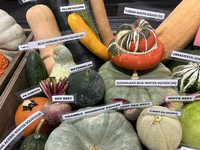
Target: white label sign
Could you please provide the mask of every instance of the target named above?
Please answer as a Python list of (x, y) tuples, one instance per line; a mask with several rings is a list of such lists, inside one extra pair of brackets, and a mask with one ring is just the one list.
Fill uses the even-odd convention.
[(196, 96), (166, 96), (165, 101), (194, 101), (195, 97)]
[(64, 120), (77, 117), (88, 115), (96, 113), (99, 113), (107, 110), (114, 109), (118, 109), (122, 106), (122, 102), (118, 102), (120, 103), (116, 103), (103, 106), (90, 109), (84, 110), (85, 111), (80, 111), (76, 112), (63, 115), (62, 114), (62, 119)]
[(124, 14), (128, 14), (131, 15), (144, 17), (149, 18), (164, 20), (165, 16), (165, 13), (161, 13), (157, 12), (144, 10), (140, 9), (125, 7), (124, 10)]
[(43, 91), (42, 90), (40, 87), (36, 87), (38, 88), (35, 88), (31, 90), (25, 92), (21, 94), (20, 95), (21, 98), (24, 99), (28, 98), (29, 97), (39, 93)]
[(18, 47), (22, 47), (24, 51), (25, 50), (37, 48), (41, 48), (45, 47), (45, 45), (53, 44), (62, 42), (71, 41), (76, 39), (85, 38), (85, 32), (81, 32), (79, 33), (71, 34), (58, 37), (54, 38), (47, 39), (43, 40), (34, 41), (30, 42), (27, 43), (29, 44), (21, 45)]
[(72, 72), (85, 69), (89, 67), (92, 67), (93, 65), (92, 61), (88, 61), (90, 62), (83, 63), (75, 66), (69, 67), (68, 68), (69, 72)]
[(118, 86), (177, 86), (178, 84), (178, 80), (176, 79), (159, 80), (153, 80), (154, 79), (150, 80), (115, 80), (115, 85)]
[(32, 115), (24, 121), (13, 130), (0, 144), (0, 150), (4, 150), (9, 144), (10, 142), (11, 144), (12, 140), (14, 140), (16, 136), (20, 133), (29, 125), (34, 121), (43, 115), (44, 114), (40, 111), (38, 111)]
[(72, 95), (53, 95), (52, 97), (52, 101), (55, 102), (74, 102), (74, 96)]
[(85, 5), (86, 4), (79, 4), (77, 5), (65, 6), (61, 6), (60, 8), (60, 12), (66, 12), (71, 11), (84, 10), (86, 8)]
[(173, 51), (171, 55), (172, 58), (177, 58), (191, 61), (200, 62), (200, 56), (196, 55), (189, 54), (182, 52), (177, 51)]
[(194, 149), (193, 149), (185, 147), (181, 147), (181, 149), (179, 150), (196, 150)]
[(152, 102), (144, 102), (142, 103), (132, 103), (124, 104), (119, 108), (122, 109), (135, 108), (147, 107), (152, 105)]
[(177, 111), (167, 110), (163, 110), (153, 109), (147, 108), (147, 112), (149, 113), (156, 114), (166, 115), (170, 115), (181, 116), (181, 112)]

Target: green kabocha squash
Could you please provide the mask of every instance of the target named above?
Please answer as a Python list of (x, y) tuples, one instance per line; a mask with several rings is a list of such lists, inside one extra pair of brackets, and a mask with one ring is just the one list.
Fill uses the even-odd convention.
[(105, 86), (103, 80), (99, 74), (95, 70), (88, 68), (85, 70), (83, 70), (71, 73), (68, 78), (67, 80), (68, 84), (68, 86), (65, 92), (68, 95), (74, 95), (75, 97), (74, 104), (78, 107), (94, 106), (100, 103), (100, 102), (103, 98), (105, 90)]
[(111, 60), (117, 65), (128, 69), (137, 70), (143, 70), (148, 69), (153, 67), (160, 62), (161, 59), (164, 53), (164, 47), (162, 43), (157, 37), (155, 31), (147, 21), (143, 19), (138, 19), (132, 24), (122, 24), (118, 29), (116, 33), (116, 38), (113, 39), (108, 46), (108, 53)]
[(24, 139), (21, 145), (20, 146), (19, 150), (44, 150), (44, 147), (49, 135), (45, 133), (40, 133), (39, 131), (44, 121), (44, 119), (42, 119), (38, 125), (34, 134), (30, 135)]
[(26, 38), (26, 37), (25, 33), (23, 29), (16, 21), (16, 20), (5, 11), (1, 9), (0, 10), (0, 25), (1, 23), (0, 32), (0, 53), (1, 53), (9, 59), (10, 62), (18, 51), (18, 46), (23, 44), (25, 42)]
[[(177, 148), (181, 141), (182, 137), (182, 128), (179, 119), (174, 115), (167, 115), (151, 114), (147, 112), (147, 108), (141, 112), (141, 113), (137, 120), (136, 127), (138, 135), (141, 141), (148, 149), (153, 150), (174, 150)], [(149, 108), (151, 109), (164, 110), (170, 110), (170, 109), (160, 106), (153, 106)]]
[[(131, 80), (132, 75), (134, 71), (120, 67), (116, 65), (111, 61), (107, 61), (104, 65), (102, 65), (98, 72), (100, 74), (104, 81), (105, 85), (105, 89), (104, 102), (107, 104), (112, 103), (114, 102), (110, 99), (122, 98), (120, 99), (125, 99), (132, 103), (147, 102), (152, 102), (153, 105), (157, 105), (163, 103), (164, 101), (165, 96), (169, 94), (179, 95), (177, 86), (157, 86), (147, 87), (143, 86), (139, 87), (135, 86), (116, 86), (115, 84), (115, 80)], [(145, 70), (137, 71), (139, 79), (144, 79), (142, 80), (149, 79), (172, 79), (171, 76), (172, 74), (170, 70), (164, 65), (160, 62), (155, 67)]]
[(194, 93), (200, 90), (200, 81), (199, 83), (200, 77), (200, 64), (198, 63), (192, 62), (187, 63), (189, 64), (181, 65), (176, 66), (178, 67), (173, 68), (172, 73), (172, 77), (181, 78), (179, 86), (181, 94), (182, 93), (189, 92)]
[(58, 45), (54, 47), (52, 53), (53, 53), (53, 57), (55, 61), (55, 65), (53, 67), (51, 72), (50, 77), (54, 77), (58, 80), (57, 81), (61, 78), (63, 79), (68, 77), (70, 74), (69, 70), (68, 69), (68, 68), (76, 65), (76, 64), (73, 59), (73, 57), (71, 53), (67, 47), (63, 45)]
[(123, 114), (120, 113), (113, 110), (110, 110), (100, 114), (88, 117), (76, 118), (63, 121), (60, 126), (53, 130), (48, 139), (45, 145), (45, 150), (102, 150), (141, 150), (141, 144), (136, 133), (133, 128), (129, 121), (127, 121)]

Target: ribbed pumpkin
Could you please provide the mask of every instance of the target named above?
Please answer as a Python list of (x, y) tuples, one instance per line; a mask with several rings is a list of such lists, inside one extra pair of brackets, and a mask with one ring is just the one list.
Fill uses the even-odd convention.
[(80, 71), (74, 72), (70, 74), (67, 80), (68, 82), (68, 86), (65, 93), (68, 95), (74, 95), (74, 103), (77, 107), (81, 107), (94, 106), (100, 103), (100, 102), (103, 98), (105, 90), (105, 86), (103, 80), (99, 74), (94, 70), (90, 68), (85, 69)]
[(92, 116), (87, 116), (80, 118), (76, 118), (63, 121), (60, 126), (53, 130), (48, 139), (45, 145), (45, 150), (57, 150), (55, 149), (64, 150), (141, 150), (142, 148), (139, 140), (137, 135), (129, 121), (127, 121), (123, 114), (120, 113), (112, 110)]
[[(164, 101), (165, 96), (169, 94), (170, 93), (175, 95), (179, 95), (177, 86), (154, 86), (152, 85), (151, 87), (145, 86), (138, 87), (136, 86), (116, 86), (115, 84), (115, 80), (131, 80), (132, 75), (134, 71), (120, 67), (116, 65), (111, 61), (109, 61), (102, 65), (98, 72), (103, 79), (103, 80), (105, 84), (105, 90), (104, 101), (106, 104), (113, 103), (112, 99), (121, 98), (133, 103), (144, 102), (152, 102), (154, 106), (163, 103)], [(150, 79), (164, 79), (164, 80), (168, 79), (172, 79), (171, 77), (172, 73), (171, 72), (165, 65), (160, 62), (155, 67), (145, 70), (138, 71), (138, 78), (139, 76), (138, 82), (141, 78), (141, 80)]]
[(161, 59), (164, 53), (164, 47), (162, 43), (157, 37), (155, 31), (147, 21), (143, 19), (138, 19), (132, 24), (122, 24), (118, 29), (116, 33), (116, 37), (112, 40), (108, 46), (108, 51), (110, 59), (117, 65), (128, 69), (137, 70), (143, 70), (148, 69), (153, 67), (160, 62)]
[[(49, 99), (45, 97), (34, 97), (32, 98), (31, 98), (24, 100), (24, 102), (20, 104), (15, 114), (15, 122), (16, 126), (17, 126), (33, 114), (37, 112), (37, 111), (41, 111), (41, 110), (43, 106)], [(22, 135), (25, 137), (26, 137), (34, 133), (36, 129), (37, 126), (42, 118), (42, 116), (41, 116), (33, 122), (21, 132), (25, 133)], [(45, 133), (49, 133), (53, 130), (52, 129), (46, 121), (45, 121), (42, 126), (40, 130), (41, 132)]]
[(26, 138), (25, 138), (20, 146), (19, 150), (44, 150), (44, 147), (49, 135), (45, 133), (40, 133), (40, 129), (44, 121), (44, 119), (42, 119), (38, 125), (34, 134), (31, 135)]
[(23, 29), (15, 20), (15, 19), (11, 16), (5, 11), (1, 9), (0, 10), (0, 22), (1, 26), (0, 31), (0, 53), (4, 54), (9, 60), (10, 62), (18, 51), (18, 46), (24, 43), (25, 42), (26, 36)]
[[(163, 115), (155, 114), (151, 114), (147, 112), (147, 108), (141, 112), (141, 113), (137, 120), (136, 128), (137, 130), (138, 135), (141, 141), (148, 149), (153, 150), (174, 150), (177, 148), (181, 141), (182, 137), (182, 128), (179, 119), (174, 115), (167, 116)], [(170, 110), (170, 109), (160, 106), (153, 106), (149, 108), (151, 109), (164, 110)]]

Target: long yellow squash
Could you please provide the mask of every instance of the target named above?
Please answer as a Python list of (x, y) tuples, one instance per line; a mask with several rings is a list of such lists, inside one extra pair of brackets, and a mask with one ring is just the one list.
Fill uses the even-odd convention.
[(158, 37), (164, 45), (165, 47), (165, 52), (161, 60), (164, 63), (168, 61), (168, 55), (170, 55), (172, 51), (179, 51), (180, 49), (184, 49), (194, 38), (196, 34), (198, 27), (200, 23), (200, 1), (198, 0), (182, 0), (170, 14), (157, 28), (156, 31)]
[(100, 58), (107, 61), (111, 59), (109, 58), (108, 54), (107, 47), (103, 44), (101, 42), (96, 36), (94, 33), (88, 26), (82, 18), (81, 16), (75, 13), (73, 13), (68, 16), (68, 23), (70, 27), (74, 34), (75, 33), (85, 32), (85, 36), (84, 38), (80, 38), (79, 40), (87, 49)]

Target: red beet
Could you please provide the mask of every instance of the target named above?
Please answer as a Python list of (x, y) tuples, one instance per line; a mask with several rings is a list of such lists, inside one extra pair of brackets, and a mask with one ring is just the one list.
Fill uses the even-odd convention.
[(60, 125), (61, 121), (59, 117), (60, 115), (70, 112), (72, 109), (71, 105), (67, 103), (55, 102), (53, 102), (50, 100), (44, 104), (42, 110), (41, 110), (43, 113), (44, 114), (43, 117), (45, 120), (46, 121), (48, 122), (50, 126), (54, 127), (54, 128)]

